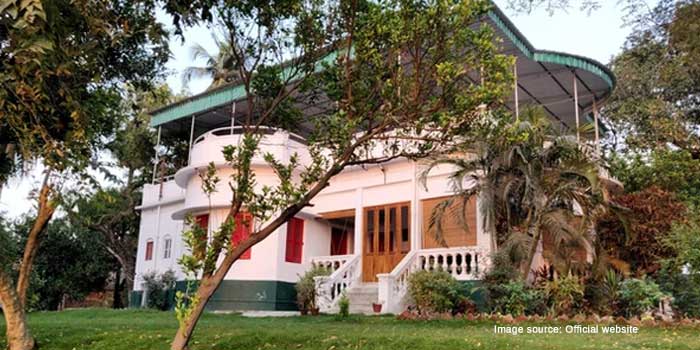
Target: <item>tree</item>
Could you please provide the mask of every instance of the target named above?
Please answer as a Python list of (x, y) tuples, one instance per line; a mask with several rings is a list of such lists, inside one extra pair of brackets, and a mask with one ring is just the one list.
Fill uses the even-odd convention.
[[(100, 243), (102, 248), (118, 262), (117, 276), (123, 277), (126, 291), (132, 291), (135, 277), (135, 265), (138, 242), (140, 215), (135, 208), (141, 201), (143, 185), (151, 180), (153, 173), (151, 154), (143, 151), (155, 148), (156, 136), (149, 126), (150, 118), (148, 112), (153, 109), (174, 102), (177, 98), (166, 85), (161, 85), (150, 91), (140, 91), (134, 88), (129, 88), (121, 106), (121, 122), (112, 139), (106, 145), (105, 151), (109, 154), (100, 164), (101, 173), (111, 180), (111, 184), (101, 184), (97, 181), (90, 182), (90, 188), (79, 188), (72, 191), (71, 195), (65, 197), (66, 207), (72, 223), (101, 236)], [(161, 158), (161, 168), (169, 169), (181, 167), (187, 156), (182, 154), (174, 140), (163, 140), (162, 144), (170, 156)], [(115, 288), (116, 295), (122, 288)]]
[[(60, 184), (66, 173), (80, 173), (89, 165), (94, 152), (114, 129), (116, 120), (113, 113), (117, 108), (123, 83), (129, 81), (138, 86), (146, 87), (168, 59), (167, 34), (156, 20), (154, 2), (117, 1), (73, 1), (7, 0), (0, 5), (0, 104), (0, 130), (9, 137), (0, 140), (0, 157), (3, 161), (2, 169), (22, 169), (16, 162), (40, 159), (46, 168), (46, 174), (37, 195), (37, 217), (28, 234), (16, 282), (6, 273), (6, 269), (0, 269), (0, 294), (7, 326), (8, 347), (13, 350), (34, 348), (35, 342), (26, 325), (25, 306), (32, 266), (46, 227), (56, 210)], [(4, 182), (6, 175), (0, 177)]]
[(683, 223), (686, 213), (686, 207), (674, 194), (653, 186), (637, 192), (616, 196), (611, 200), (627, 210), (622, 213), (622, 217), (609, 215), (601, 218), (597, 226), (598, 238), (606, 252), (620, 270), (630, 269), (634, 273), (638, 275), (651, 274), (657, 271), (661, 266), (661, 259), (670, 258), (675, 252), (665, 245), (664, 241), (668, 236), (674, 222)]
[[(512, 121), (512, 116), (492, 117), (464, 137), (461, 151), (455, 155), (442, 156), (433, 162), (424, 173), (424, 178), (432, 167), (441, 164), (449, 164), (457, 167), (451, 178), (455, 195), (438, 205), (431, 216), (431, 225), (436, 225), (444, 219), (444, 215), (455, 215), (445, 211), (456, 199), (465, 204), (471, 196), (478, 194), (482, 200), (481, 208), (493, 241), (495, 237), (496, 222), (499, 218), (506, 223), (505, 242), (502, 249), (511, 251), (511, 256), (520, 263), (522, 277), (527, 279), (538, 245), (545, 239), (553, 244), (552, 252), (544, 252), (560, 273), (567, 274), (572, 268), (572, 255), (577, 251), (590, 249), (592, 237), (590, 232), (596, 217), (605, 207), (602, 189), (599, 185), (598, 165), (571, 136), (558, 133), (544, 114), (536, 109), (524, 112), (522, 119)], [(471, 183), (475, 186), (464, 188)]]
[[(101, 249), (100, 236), (94, 233), (71, 225), (65, 217), (51, 221), (47, 226), (44, 240), (37, 253), (32, 274), (32, 282), (28, 291), (27, 308), (35, 310), (58, 310), (64, 298), (79, 299), (91, 292), (104, 290), (105, 285), (115, 264), (114, 260)], [(33, 223), (33, 216), (25, 216), (13, 224), (11, 228), (12, 235), (15, 240), (15, 246), (23, 246), (29, 226)]]
[(626, 145), (635, 150), (654, 150), (679, 149), (689, 154), (695, 160), (700, 160), (700, 105), (697, 98), (700, 92), (700, 43), (697, 39), (697, 24), (700, 19), (700, 2), (692, 0), (688, 1), (666, 1), (661, 2), (649, 15), (647, 20), (640, 20), (632, 33), (628, 38), (622, 53), (616, 56), (612, 62), (612, 70), (618, 78), (618, 84), (605, 110), (605, 116), (615, 130), (625, 130), (623, 135)]
[[(171, 349), (185, 349), (209, 300), (233, 264), (245, 251), (271, 234), (311, 202), (333, 177), (348, 167), (383, 162), (402, 157), (417, 158), (450, 147), (453, 136), (462, 134), (472, 127), (472, 121), (486, 110), (499, 108), (509, 91), (511, 58), (499, 54), (492, 31), (486, 26), (472, 27), (485, 14), (489, 6), (487, 1), (446, 1), (423, 2), (390, 0), (377, 2), (359, 1), (336, 2), (308, 1), (257, 2), (211, 1), (194, 2), (184, 9), (177, 7), (177, 2), (170, 2), (180, 14), (176, 21), (187, 23), (198, 18), (216, 18), (228, 34), (239, 68), (247, 109), (239, 120), (243, 125), (239, 145), (225, 147), (224, 156), (233, 173), (227, 181), (232, 192), (231, 206), (224, 223), (209, 235), (190, 220), (184, 236), (190, 252), (179, 260), (184, 270), (199, 279), (195, 295), (178, 295), (177, 314), (180, 325)], [(277, 159), (259, 148), (264, 134), (263, 125), (301, 130), (307, 137), (308, 157), (295, 154), (286, 159)], [(261, 185), (257, 181), (253, 159), (262, 157), (277, 177), (276, 184)], [(200, 175), (205, 194), (211, 195), (222, 180), (213, 164)], [(249, 223), (245, 217), (253, 218), (254, 226), (248, 238), (232, 244), (229, 233), (238, 225)], [(317, 115), (303, 115), (299, 103), (324, 102), (327, 110)]]
[(217, 52), (213, 54), (208, 52), (204, 47), (196, 42), (191, 48), (191, 52), (193, 60), (203, 59), (205, 62), (205, 67), (195, 66), (191, 66), (186, 68), (183, 73), (183, 82), (187, 85), (192, 79), (199, 78), (211, 78), (212, 82), (208, 88), (209, 90), (237, 80), (238, 67), (238, 63), (234, 55), (233, 49), (230, 43), (223, 41), (217, 36), (213, 35), (213, 40), (217, 47)]

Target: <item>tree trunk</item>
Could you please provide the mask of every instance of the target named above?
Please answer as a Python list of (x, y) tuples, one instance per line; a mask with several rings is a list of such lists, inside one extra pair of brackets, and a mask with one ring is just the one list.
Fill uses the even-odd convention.
[(133, 289), (134, 285), (135, 277), (135, 267), (134, 263), (135, 257), (133, 260), (127, 263), (123, 266), (123, 270), (125, 282), (125, 292), (127, 297), (126, 300), (127, 302), (126, 307), (131, 307), (131, 293)]
[(2, 304), (6, 327), (6, 337), (9, 350), (31, 350), (35, 348), (35, 342), (29, 331), (26, 320), (26, 315), (22, 304), (17, 293), (13, 287), (12, 283), (6, 274), (0, 270), (0, 301)]
[(171, 345), (171, 350), (183, 350), (188, 349), (188, 343), (190, 339), (198, 321), (202, 314), (209, 300), (220, 284), (226, 274), (220, 274), (219, 276), (215, 275), (202, 279), (198, 287), (196, 295), (200, 300), (190, 315), (181, 326), (176, 335)]
[(123, 304), (121, 300), (122, 299), (121, 294), (121, 289), (122, 285), (121, 280), (121, 267), (120, 267), (116, 269), (115, 276), (113, 296), (113, 301), (112, 308), (115, 309), (119, 309), (123, 308)]
[(29, 285), (34, 259), (38, 250), (44, 231), (55, 211), (55, 204), (50, 198), (52, 190), (49, 181), (50, 171), (47, 171), (41, 188), (38, 200), (38, 212), (35, 220), (29, 233), (25, 247), (17, 281), (17, 293), (20, 303), (24, 308), (26, 301), (26, 296)]
[(534, 227), (528, 228), (528, 233), (532, 233), (533, 241), (530, 247), (527, 258), (524, 264), (522, 265), (521, 270), (523, 280), (527, 281), (531, 268), (534, 257), (537, 251), (537, 248), (541, 239), (541, 234), (539, 230)]

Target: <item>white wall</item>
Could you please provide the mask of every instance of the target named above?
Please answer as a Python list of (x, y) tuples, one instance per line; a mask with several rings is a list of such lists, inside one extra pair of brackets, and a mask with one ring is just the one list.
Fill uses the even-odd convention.
[(292, 282), (296, 282), (311, 266), (310, 262), (312, 257), (330, 255), (331, 230), (329, 224), (325, 221), (317, 218), (307, 213), (302, 212), (296, 217), (304, 220), (304, 230), (302, 254), (302, 262), (298, 263), (286, 262), (286, 235), (287, 225), (280, 226), (278, 237), (279, 254), (277, 256), (278, 271), (277, 275), (277, 279), (281, 281)]
[[(411, 202), (414, 250), (420, 248), (422, 220), (422, 200), (452, 194), (452, 189), (448, 176), (454, 170), (450, 167), (441, 167), (433, 170), (428, 178), (427, 191), (416, 178), (422, 170), (420, 166), (406, 160), (398, 160), (382, 166), (354, 167), (336, 176), (328, 187), (312, 200), (312, 206), (306, 208), (297, 216), (305, 220), (302, 264), (285, 262), (286, 236), (286, 225), (282, 225), (277, 231), (251, 248), (251, 260), (238, 260), (227, 275), (226, 279), (253, 280), (276, 280), (294, 282), (310, 267), (310, 259), (315, 256), (325, 256), (330, 254), (331, 229), (327, 222), (317, 216), (318, 213), (352, 209), (361, 214), (363, 207), (401, 202)], [(163, 204), (158, 214), (158, 206), (145, 208), (142, 213), (137, 261), (137, 275), (155, 269), (161, 272), (171, 268), (182, 275), (177, 264), (178, 257), (182, 255), (185, 248), (181, 236), (183, 225), (181, 218), (187, 213), (201, 214), (208, 211), (209, 201), (200, 190), (201, 182), (197, 176), (192, 176), (188, 181), (184, 201)], [(231, 170), (227, 168), (219, 168), (217, 173), (221, 180), (212, 199), (212, 209), (209, 222), (211, 231), (219, 226), (227, 214), (231, 196), (228, 181)], [(256, 168), (257, 181), (261, 184), (276, 184), (276, 177), (269, 169)], [(163, 259), (163, 238), (167, 233), (173, 240), (173, 253), (170, 259)], [(149, 238), (154, 240), (154, 260), (144, 262), (146, 242)], [(488, 246), (488, 237), (483, 234), (482, 223), (479, 219), (477, 230), (477, 246)], [(362, 247), (361, 237), (353, 237), (356, 254), (362, 253), (356, 247)], [(361, 218), (356, 215), (356, 234), (362, 231)], [(141, 290), (140, 281), (136, 282), (135, 289)]]
[[(142, 209), (140, 226), (139, 231), (139, 238), (135, 269), (136, 275), (134, 286), (134, 290), (142, 290), (142, 278), (143, 274), (153, 271), (160, 273), (164, 272), (170, 269), (174, 271), (179, 279), (183, 279), (184, 275), (178, 265), (177, 260), (182, 254), (184, 247), (181, 234), (183, 228), (182, 221), (171, 220), (171, 214), (181, 207), (182, 202)], [(170, 258), (164, 258), (164, 241), (168, 238), (172, 240)], [(147, 242), (153, 240), (153, 258), (149, 261), (145, 260)]]

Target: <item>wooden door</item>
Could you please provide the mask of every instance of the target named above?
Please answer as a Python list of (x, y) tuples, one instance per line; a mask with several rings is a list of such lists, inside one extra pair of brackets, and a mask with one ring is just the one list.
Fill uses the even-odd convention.
[(391, 272), (394, 268), (410, 250), (410, 238), (411, 234), (410, 225), (410, 203), (398, 203), (364, 208), (363, 272), (363, 282), (377, 282), (377, 274)]

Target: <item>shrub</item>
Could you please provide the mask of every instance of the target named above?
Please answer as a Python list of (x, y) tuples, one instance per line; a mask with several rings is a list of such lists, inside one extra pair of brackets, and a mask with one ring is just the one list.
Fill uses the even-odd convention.
[(315, 300), (316, 296), (316, 289), (314, 277), (329, 275), (329, 270), (320, 266), (316, 266), (309, 270), (302, 276), (296, 284), (295, 287), (297, 295), (297, 304), (301, 312), (305, 313), (312, 309), (316, 309), (316, 304)]
[(620, 301), (621, 307), (626, 316), (638, 316), (653, 309), (658, 305), (659, 301), (664, 295), (657, 284), (644, 278), (640, 279), (632, 278), (622, 282), (620, 286)]
[(601, 315), (610, 315), (618, 313), (619, 299), (619, 291), (622, 280), (619, 274), (615, 271), (611, 269), (595, 279), (590, 279), (586, 281), (584, 289), (584, 298), (591, 311)]
[(570, 274), (565, 276), (561, 276), (551, 281), (546, 282), (543, 289), (548, 299), (552, 311), (557, 314), (569, 314), (579, 308), (583, 303), (584, 291), (584, 287), (581, 283), (579, 278)]
[(339, 316), (342, 318), (347, 318), (349, 315), (349, 310), (350, 302), (348, 297), (343, 293), (340, 298), (338, 302), (339, 308)]
[(460, 304), (461, 299), (463, 299), (462, 288), (458, 281), (450, 274), (442, 270), (426, 271), (422, 270), (414, 273), (410, 276), (408, 281), (409, 285), (408, 290), (409, 294), (415, 303), (417, 308), (420, 313), (429, 312), (443, 313), (444, 312), (451, 312), (454, 308)]
[(510, 314), (516, 316), (526, 314), (540, 314), (545, 310), (544, 296), (540, 290), (528, 286), (521, 280), (513, 280), (501, 285), (497, 288), (499, 294), (495, 297), (489, 295), (490, 303), (493, 312), (505, 314)]
[(486, 296), (491, 312), (496, 312), (504, 314), (518, 315), (525, 314), (540, 314), (545, 312), (546, 308), (543, 292), (527, 286), (520, 278), (520, 273), (516, 268), (517, 264), (507, 250), (502, 250), (492, 256), (493, 265), (490, 270), (485, 273), (482, 282), (482, 289), (486, 292)]
[(700, 208), (693, 208), (687, 223), (678, 223), (674, 224), (670, 234), (664, 241), (665, 245), (673, 250), (676, 254), (672, 257), (662, 261), (662, 268), (656, 279), (664, 291), (669, 292), (674, 296), (673, 305), (687, 317), (700, 317)]
[(168, 297), (169, 292), (174, 288), (176, 280), (175, 274), (173, 270), (168, 270), (160, 274), (154, 271), (149, 272), (143, 275), (143, 287), (146, 292), (146, 303), (147, 307), (165, 311), (171, 307), (169, 298)]

